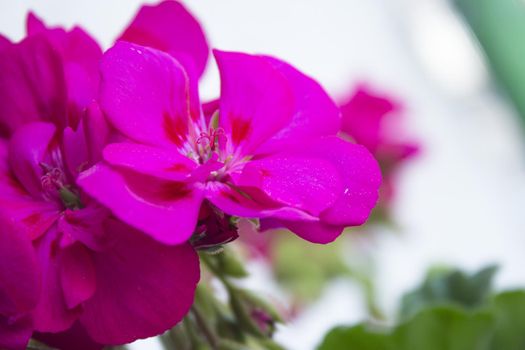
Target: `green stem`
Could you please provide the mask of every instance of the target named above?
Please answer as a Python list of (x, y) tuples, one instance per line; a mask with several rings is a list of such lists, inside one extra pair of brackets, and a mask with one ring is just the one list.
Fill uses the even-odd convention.
[(191, 308), (191, 311), (195, 318), (196, 323), (199, 328), (200, 329), (213, 350), (218, 349), (218, 340), (214, 332), (207, 322), (205, 318), (202, 314), (198, 306), (194, 304)]

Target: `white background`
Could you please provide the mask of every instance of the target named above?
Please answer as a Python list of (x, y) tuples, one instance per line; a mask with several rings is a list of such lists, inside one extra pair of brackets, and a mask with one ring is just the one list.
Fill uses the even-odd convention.
[[(524, 258), (525, 238), (525, 174), (523, 134), (514, 111), (496, 91), (485, 67), (483, 60), (464, 25), (445, 0), (273, 0), (257, 1), (235, 0), (196, 0), (185, 2), (204, 25), (212, 46), (222, 49), (271, 54), (284, 59), (320, 81), (337, 98), (348, 93), (356, 82), (365, 81), (378, 90), (397, 96), (406, 105), (409, 134), (423, 143), (423, 155), (406, 168), (400, 179), (400, 189), (395, 213), (400, 229), (376, 235), (372, 246), (378, 265), (377, 281), (382, 305), (392, 315), (399, 295), (419, 281), (429, 265), (436, 263), (456, 264), (467, 269), (475, 269), (495, 261), (503, 266), (496, 281), (499, 287), (525, 286)], [(100, 0), (82, 1), (60, 0), (0, 0), (0, 32), (15, 40), (22, 39), (27, 9), (32, 9), (49, 24), (69, 26), (80, 23), (106, 48), (127, 23), (141, 2), (134, 0)], [(323, 298), (300, 318), (280, 330), (276, 337), (293, 350), (312, 350), (323, 333), (334, 324), (360, 321), (364, 314), (359, 294), (351, 283), (338, 281), (328, 288)], [(216, 96), (219, 85), (217, 72), (211, 63), (201, 87), (203, 97)], [(264, 268), (254, 265), (255, 276), (250, 283), (254, 287), (269, 291)], [(134, 344), (137, 349), (155, 349), (155, 343)]]

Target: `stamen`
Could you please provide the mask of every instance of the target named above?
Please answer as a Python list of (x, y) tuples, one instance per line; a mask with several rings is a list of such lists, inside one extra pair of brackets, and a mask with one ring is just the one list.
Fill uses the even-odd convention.
[(66, 179), (64, 173), (61, 169), (49, 165), (44, 163), (39, 164), (45, 173), (41, 178), (41, 183), (44, 195), (48, 200), (55, 200), (59, 199), (66, 208), (73, 209), (78, 209), (82, 208), (79, 196), (65, 183)]

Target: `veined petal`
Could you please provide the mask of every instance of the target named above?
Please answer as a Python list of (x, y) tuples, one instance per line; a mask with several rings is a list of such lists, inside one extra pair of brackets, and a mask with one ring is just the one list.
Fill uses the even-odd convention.
[(188, 130), (188, 124), (191, 120), (190, 101), (190, 86), (188, 77), (182, 66), (171, 56), (161, 51), (125, 42), (118, 42), (115, 46), (107, 51), (102, 60), (101, 108), (105, 111), (110, 122), (119, 131), (129, 138), (142, 143), (173, 148), (182, 146), (187, 138)]
[(122, 169), (118, 170), (104, 163), (100, 163), (79, 175), (77, 183), (82, 189), (112, 211), (114, 215), (130, 225), (148, 234), (159, 241), (168, 244), (179, 244), (188, 240), (194, 232), (203, 195), (202, 191), (189, 184), (159, 179)]
[(195, 72), (196, 77), (200, 77), (202, 74), (206, 65), (209, 53), (208, 45), (202, 28), (199, 23), (185, 7), (177, 1), (164, 1), (156, 5), (145, 5), (141, 7), (138, 13), (119, 39), (130, 42), (164, 51), (174, 56), (177, 60), (181, 62), (187, 70)]
[(261, 144), (270, 138), (290, 122), (295, 104), (293, 92), (286, 78), (264, 57), (231, 52), (215, 51), (214, 55), (218, 65), (221, 81), (220, 115), (219, 124), (226, 132), (231, 153), (238, 148), (241, 155), (251, 154)]
[(339, 132), (341, 123), (341, 114), (338, 107), (325, 91), (320, 84), (310, 77), (302, 73), (287, 63), (272, 57), (263, 57), (286, 78), (292, 89), (294, 96), (295, 103), (292, 117), (288, 124), (256, 150), (256, 154), (263, 154), (274, 153), (290, 147), (302, 147), (302, 145), (320, 136), (335, 135)]
[(321, 219), (325, 222), (334, 225), (353, 226), (363, 224), (369, 216), (371, 211), (377, 202), (378, 196), (378, 190), (381, 183), (381, 173), (377, 162), (365, 147), (348, 142), (337, 137), (326, 137), (310, 144), (304, 151), (312, 156), (320, 157), (331, 162), (337, 169), (343, 181), (343, 189), (340, 193), (337, 200), (332, 206), (321, 213)]
[(278, 218), (286, 220), (318, 221), (319, 219), (300, 209), (287, 206), (273, 200), (261, 190), (257, 188), (241, 187), (233, 188), (222, 183), (216, 182), (214, 183), (209, 183), (206, 189), (206, 198), (221, 210), (230, 215), (248, 218), (265, 218), (269, 217)]
[(121, 344), (160, 334), (177, 324), (188, 311), (193, 302), (195, 289), (200, 276), (198, 256), (189, 244), (170, 246), (162, 244), (116, 220), (109, 220), (105, 229), (116, 237), (115, 243), (110, 250), (93, 254), (97, 276), (97, 292), (84, 305), (84, 312), (80, 319), (90, 336), (96, 341), (103, 344)]
[(149, 175), (166, 180), (181, 181), (187, 180), (192, 170), (196, 168), (197, 164), (188, 158), (173, 150), (170, 151), (155, 147), (133, 143), (114, 143), (107, 146), (104, 150), (104, 159), (111, 165), (128, 168), (142, 174)]
[(285, 205), (303, 210), (315, 216), (335, 203), (342, 189), (341, 179), (337, 170), (334, 165), (324, 159), (282, 155), (253, 160), (246, 164), (237, 181), (239, 185), (259, 188), (272, 199)]

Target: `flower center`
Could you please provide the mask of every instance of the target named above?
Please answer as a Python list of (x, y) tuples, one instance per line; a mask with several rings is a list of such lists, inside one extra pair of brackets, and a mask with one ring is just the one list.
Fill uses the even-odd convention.
[(54, 201), (59, 201), (65, 208), (75, 210), (83, 207), (78, 194), (78, 191), (70, 185), (66, 183), (66, 177), (64, 173), (60, 168), (51, 166), (44, 163), (39, 163), (44, 172), (40, 180), (44, 196), (47, 200)]
[(204, 152), (204, 156), (208, 155), (208, 153), (212, 153), (216, 152), (218, 148), (220, 149), (224, 148), (224, 145), (226, 141), (226, 137), (223, 129), (219, 127), (219, 128), (215, 129), (211, 126), (207, 132), (201, 132), (199, 136), (196, 141), (197, 145), (200, 145)]

